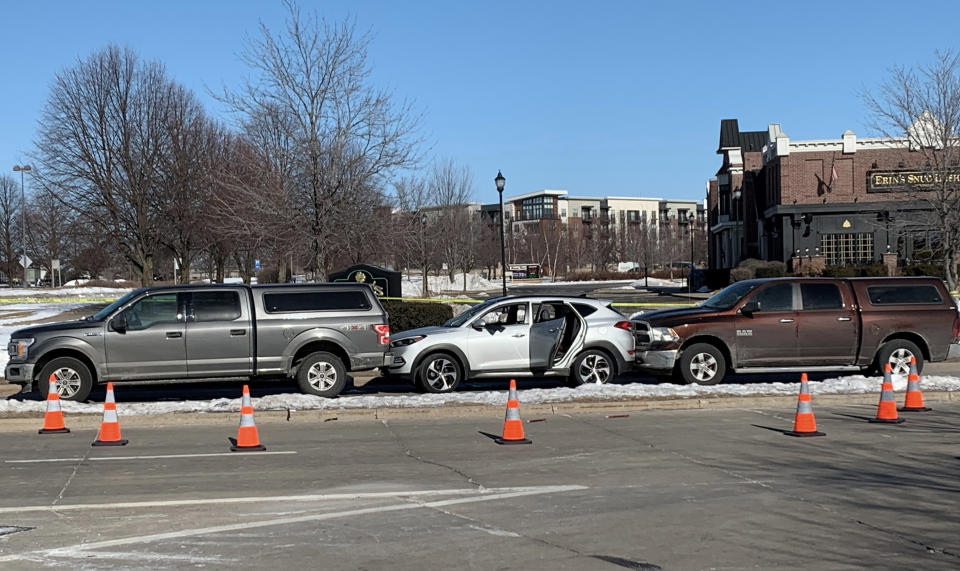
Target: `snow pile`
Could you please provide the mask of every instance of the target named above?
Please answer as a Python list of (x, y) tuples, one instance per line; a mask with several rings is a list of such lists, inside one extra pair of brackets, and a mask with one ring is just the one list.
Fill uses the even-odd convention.
[(686, 280), (683, 278), (665, 279), (649, 277), (651, 278), (634, 280), (631, 285), (635, 288), (640, 289), (650, 286), (651, 287), (686, 287)]
[[(128, 288), (96, 287), (66, 287), (73, 282), (68, 282), (65, 287), (59, 288), (13, 288), (0, 290), (0, 297), (27, 297), (31, 298), (46, 297), (76, 297), (80, 298), (91, 297), (101, 297), (107, 299), (112, 299), (121, 297), (132, 290)], [(82, 282), (86, 280), (78, 280)]]
[[(598, 402), (649, 399), (771, 395), (793, 396), (797, 394), (798, 384), (795, 380), (790, 382), (735, 384), (712, 386), (634, 383), (630, 384), (588, 385), (575, 388), (528, 389), (519, 391), (520, 401), (525, 404), (540, 404), (579, 401)], [(330, 399), (300, 394), (281, 394), (252, 399), (257, 410), (336, 410), (390, 408), (438, 407), (452, 405), (479, 405), (504, 406), (506, 390), (493, 391), (463, 391), (445, 394), (351, 395)], [(119, 406), (123, 415), (149, 415), (169, 413), (193, 413), (236, 412), (240, 411), (240, 399), (227, 399), (221, 398), (204, 401), (182, 401), (127, 403), (121, 402)], [(850, 376), (810, 382), (813, 395), (836, 394), (866, 394), (879, 392), (881, 379), (876, 377)], [(24, 401), (9, 399), (0, 401), (0, 413), (35, 413), (39, 415), (45, 411), (45, 401)], [(922, 379), (922, 389), (934, 391), (960, 391), (960, 377), (929, 376)], [(102, 414), (101, 403), (81, 403), (61, 401), (65, 412), (76, 414)], [(904, 391), (907, 383), (904, 377), (894, 376), (894, 389)]]
[[(440, 293), (453, 294), (461, 294), (464, 290), (464, 275), (460, 273), (456, 274), (453, 280), (450, 280), (448, 275), (444, 273), (439, 276), (428, 275), (429, 294), (432, 296)], [(422, 276), (418, 274), (404, 275), (402, 281), (402, 297), (422, 297), (423, 293), (422, 283)], [(500, 282), (492, 282), (475, 273), (467, 273), (466, 278), (466, 291), (482, 291), (499, 287)]]

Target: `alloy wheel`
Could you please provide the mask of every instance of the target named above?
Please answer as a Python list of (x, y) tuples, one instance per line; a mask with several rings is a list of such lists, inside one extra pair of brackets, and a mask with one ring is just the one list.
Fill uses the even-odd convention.
[(81, 378), (78, 372), (72, 368), (62, 367), (53, 372), (57, 381), (57, 391), (60, 397), (67, 399), (71, 398), (78, 393), (81, 387)]
[(579, 376), (583, 383), (590, 383), (603, 384), (611, 377), (611, 368), (606, 358), (598, 354), (588, 354), (581, 362), (578, 369)]
[(699, 382), (708, 381), (712, 379), (716, 376), (718, 367), (717, 361), (713, 356), (708, 353), (699, 353), (691, 359), (690, 366), (691, 375)]
[(456, 385), (457, 378), (457, 370), (455, 365), (451, 360), (444, 358), (436, 358), (429, 363), (425, 370), (424, 382), (430, 385), (430, 387), (439, 392), (447, 391)]
[(891, 367), (892, 374), (904, 376), (908, 375), (910, 371), (911, 358), (915, 356), (911, 351), (905, 348), (897, 348), (890, 356), (888, 360)]
[(321, 392), (331, 389), (335, 384), (337, 380), (337, 372), (335, 367), (331, 363), (324, 361), (318, 361), (312, 365), (308, 371), (307, 376), (308, 383), (316, 390)]

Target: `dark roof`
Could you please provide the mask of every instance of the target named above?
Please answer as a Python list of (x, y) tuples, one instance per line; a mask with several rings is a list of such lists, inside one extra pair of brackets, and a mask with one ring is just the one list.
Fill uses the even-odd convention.
[(759, 152), (767, 142), (768, 135), (767, 131), (757, 131), (739, 132), (738, 119), (722, 119), (721, 123), (720, 138), (717, 153), (721, 153), (722, 149), (727, 148), (740, 148), (745, 152)]

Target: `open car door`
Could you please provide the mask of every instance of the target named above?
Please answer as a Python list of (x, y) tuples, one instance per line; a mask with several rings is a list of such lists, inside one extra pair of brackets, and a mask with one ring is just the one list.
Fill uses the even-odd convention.
[(566, 321), (561, 312), (562, 302), (546, 302), (535, 307), (534, 320), (531, 330), (529, 343), (530, 365), (530, 370), (545, 370), (551, 368), (566, 327)]

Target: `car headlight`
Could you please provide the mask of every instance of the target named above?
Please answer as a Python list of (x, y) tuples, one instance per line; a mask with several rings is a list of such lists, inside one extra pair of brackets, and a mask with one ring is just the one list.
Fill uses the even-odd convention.
[(661, 327), (651, 327), (649, 332), (650, 342), (675, 342), (679, 341), (679, 336), (674, 329)]
[(410, 337), (392, 341), (390, 347), (395, 348), (404, 347), (410, 345), (419, 341), (425, 338), (425, 335), (418, 336)]
[(11, 340), (8, 346), (8, 353), (10, 357), (25, 357), (27, 353), (27, 348), (35, 342), (35, 338), (22, 338), (20, 339), (11, 339)]

